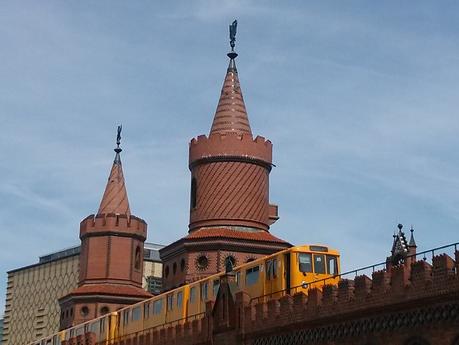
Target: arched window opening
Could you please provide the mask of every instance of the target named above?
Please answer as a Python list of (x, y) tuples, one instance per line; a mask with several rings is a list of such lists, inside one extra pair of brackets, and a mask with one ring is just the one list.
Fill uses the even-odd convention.
[(134, 266), (136, 270), (140, 270), (141, 262), (141, 256), (140, 252), (141, 250), (140, 246), (137, 246), (135, 251), (135, 255)]
[(229, 268), (229, 264), (231, 264), (231, 268), (234, 268), (236, 264), (236, 258), (231, 255), (229, 255), (225, 258), (224, 263), (224, 269), (227, 270), (225, 269)]
[(81, 316), (85, 317), (88, 316), (89, 312), (89, 308), (87, 306), (83, 306), (80, 310), (80, 312)]
[(195, 177), (193, 177), (191, 183), (191, 196), (190, 205), (192, 209), (195, 209), (197, 206), (197, 181)]

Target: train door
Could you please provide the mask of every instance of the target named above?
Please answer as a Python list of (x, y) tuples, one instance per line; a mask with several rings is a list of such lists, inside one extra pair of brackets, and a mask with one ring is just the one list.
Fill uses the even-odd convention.
[(269, 298), (278, 297), (281, 293), (284, 288), (283, 283), (283, 270), (282, 272), (283, 266), (281, 261), (283, 256), (277, 256), (275, 257), (271, 257), (265, 260), (265, 294)]
[(264, 283), (265, 279), (264, 272), (264, 265), (260, 261), (256, 263), (252, 263), (245, 265), (245, 291), (251, 298), (262, 296), (264, 295)]
[(198, 314), (201, 312), (201, 301), (200, 288), (200, 284), (198, 283), (193, 283), (195, 284), (190, 284), (189, 289), (188, 299), (187, 316), (190, 316)]
[(291, 253), (289, 252), (285, 254), (284, 255), (284, 275), (283, 273), (284, 279), (284, 283), (285, 289), (287, 294), (290, 294), (291, 284)]

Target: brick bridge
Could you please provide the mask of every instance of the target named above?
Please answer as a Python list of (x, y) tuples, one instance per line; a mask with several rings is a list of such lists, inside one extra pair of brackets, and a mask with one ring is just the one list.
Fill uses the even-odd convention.
[[(358, 275), (353, 279), (342, 279), (338, 286), (325, 285), (323, 290), (311, 289), (308, 294), (298, 293), (268, 300), (251, 300), (243, 292), (231, 293), (232, 277), (223, 278), (215, 303), (208, 302), (206, 312), (181, 324), (173, 323), (140, 332), (129, 337), (116, 340), (115, 345), (231, 345), (235, 344), (252, 345), (311, 345), (459, 345), (459, 252), (455, 244), (453, 258), (447, 254), (433, 255), (431, 262), (408, 260), (404, 264), (372, 272), (371, 279), (366, 275)], [(66, 345), (94, 345), (93, 335), (87, 334), (71, 340)]]

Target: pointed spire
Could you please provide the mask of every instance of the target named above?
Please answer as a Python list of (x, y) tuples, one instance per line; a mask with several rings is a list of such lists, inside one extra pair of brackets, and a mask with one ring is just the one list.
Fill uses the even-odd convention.
[(241, 91), (235, 59), (238, 55), (234, 50), (237, 21), (234, 21), (230, 27), (230, 38), (231, 52), (226, 55), (230, 58), (229, 64), (223, 85), (220, 97), (210, 132), (210, 135), (215, 134), (221, 134), (231, 132), (241, 134), (252, 134), (245, 105)]
[(112, 168), (108, 180), (103, 197), (102, 198), (98, 212), (98, 214), (109, 214), (107, 213), (121, 214), (129, 216), (131, 215), (122, 167), (120, 155), (122, 150), (120, 147), (121, 133), (122, 127), (118, 125), (117, 140), (117, 146), (114, 150), (116, 153)]
[(414, 237), (414, 229), (412, 225), (410, 230), (411, 234), (409, 243), (409, 247), (417, 247)]

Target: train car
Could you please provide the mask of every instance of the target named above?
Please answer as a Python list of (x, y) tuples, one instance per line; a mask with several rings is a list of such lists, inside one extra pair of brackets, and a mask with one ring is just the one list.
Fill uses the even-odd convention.
[(310, 288), (315, 287), (321, 288), (324, 284), (337, 284), (339, 280), (338, 276), (340, 268), (339, 252), (326, 246), (318, 245), (307, 245), (294, 247), (288, 249), (263, 258), (258, 259), (235, 268), (237, 285), (242, 290), (246, 292), (252, 298), (266, 297), (267, 299), (277, 297), (286, 294), (293, 294), (297, 292), (302, 292), (307, 293)]
[(116, 336), (116, 332), (118, 320), (118, 312), (113, 312), (94, 319), (80, 324), (63, 331), (64, 333), (64, 340), (68, 340), (75, 337), (89, 333), (94, 333), (96, 336), (95, 341), (96, 339), (97, 344), (110, 344), (110, 341)]
[(59, 332), (53, 335), (41, 339), (31, 343), (28, 345), (61, 345), (63, 341), (67, 341), (72, 338), (91, 332), (96, 335), (97, 344), (110, 344), (110, 342), (115, 336), (118, 317), (117, 313), (113, 312), (70, 328)]
[[(90, 332), (95, 333), (98, 344), (111, 344), (114, 339), (124, 339), (155, 328), (184, 322), (188, 319), (203, 317), (205, 311), (206, 301), (215, 301), (223, 272), (163, 293), (149, 299), (124, 308), (118, 311), (76, 326), (28, 345), (60, 345), (62, 341)], [(322, 245), (305, 245), (290, 248), (265, 257), (257, 259), (234, 268), (235, 278), (238, 289), (245, 292), (252, 299), (261, 299), (265, 300), (299, 292), (308, 293), (309, 289), (316, 287), (320, 289), (326, 284), (339, 284), (340, 258), (338, 251)]]

